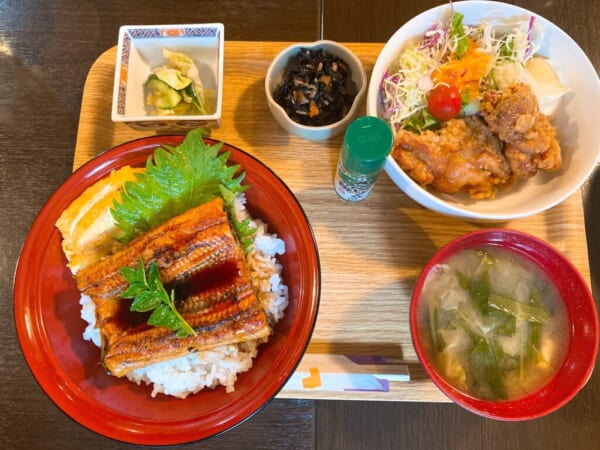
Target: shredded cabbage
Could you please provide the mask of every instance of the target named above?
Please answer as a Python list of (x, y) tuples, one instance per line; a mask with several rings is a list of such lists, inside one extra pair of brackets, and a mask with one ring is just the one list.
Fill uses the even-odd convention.
[(393, 124), (401, 123), (422, 109), (426, 107), (426, 95), (433, 86), (430, 74), (440, 64), (425, 52), (415, 48), (405, 50), (401, 53), (397, 62), (397, 68), (389, 75), (384, 78), (384, 104), (386, 108), (386, 115)]

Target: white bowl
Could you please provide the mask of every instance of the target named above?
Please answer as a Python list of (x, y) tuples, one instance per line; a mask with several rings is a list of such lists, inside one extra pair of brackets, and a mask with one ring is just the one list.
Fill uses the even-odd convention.
[[(182, 131), (200, 127), (213, 128), (220, 126), (222, 106), (224, 26), (219, 23), (205, 24), (163, 25), (122, 26), (119, 32), (111, 117), (114, 122), (123, 122), (135, 129), (166, 131)], [(162, 52), (165, 48), (171, 51), (184, 53), (192, 59), (198, 68), (200, 78), (205, 89), (213, 94), (210, 97), (212, 113), (207, 115), (154, 115), (146, 104), (144, 85), (152, 71), (166, 62)]]
[[(274, 59), (268, 68), (265, 79), (265, 89), (268, 105), (274, 118), (286, 131), (308, 140), (323, 140), (331, 138), (343, 133), (357, 113), (365, 97), (367, 86), (367, 77), (362, 63), (354, 53), (344, 46), (336, 42), (327, 40), (321, 40), (310, 43), (298, 43), (290, 46), (281, 51)], [(351, 79), (356, 83), (357, 94), (348, 112), (341, 120), (325, 126), (309, 126), (298, 123), (292, 120), (281, 106), (274, 100), (273, 95), (284, 78), (290, 59), (298, 53), (303, 48), (317, 50), (321, 49), (340, 58), (348, 64), (351, 72)]]
[[(391, 156), (386, 160), (385, 170), (392, 180), (410, 197), (423, 206), (440, 213), (469, 220), (497, 222), (521, 218), (542, 212), (558, 204), (575, 192), (589, 176), (599, 158), (600, 150), (600, 131), (593, 113), (600, 103), (600, 82), (595, 69), (577, 43), (558, 27), (543, 17), (520, 7), (493, 1), (462, 1), (453, 3), (454, 9), (464, 15), (463, 24), (473, 24), (485, 19), (493, 24), (510, 18), (535, 16), (537, 23), (543, 25), (544, 33), (538, 54), (551, 58), (552, 65), (557, 69), (562, 82), (570, 91), (562, 99), (560, 108), (553, 120), (562, 149), (563, 163), (559, 171), (541, 173), (497, 194), (496, 198), (489, 200), (474, 200), (458, 195), (454, 196), (441, 194), (424, 189), (407, 176)], [(392, 35), (377, 58), (371, 77), (367, 97), (367, 114), (381, 117), (380, 96), (380, 85), (387, 69), (410, 39), (419, 36), (436, 21), (446, 19), (450, 14), (450, 5), (446, 4), (426, 11), (410, 20)]]

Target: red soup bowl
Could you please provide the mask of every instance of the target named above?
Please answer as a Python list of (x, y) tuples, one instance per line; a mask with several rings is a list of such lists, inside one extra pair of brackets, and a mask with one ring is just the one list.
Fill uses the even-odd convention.
[[(426, 265), (417, 279), (410, 304), (410, 323), (413, 342), (418, 358), (431, 379), (444, 394), (461, 407), (484, 417), (507, 421), (520, 421), (533, 419), (552, 413), (570, 401), (583, 387), (591, 376), (597, 355), (599, 339), (597, 310), (588, 284), (569, 260), (552, 246), (540, 239), (519, 231), (503, 229), (482, 229), (458, 237), (441, 248)], [(471, 259), (460, 262), (456, 257), (470, 255)], [(536, 381), (527, 381), (534, 376), (538, 377)]]

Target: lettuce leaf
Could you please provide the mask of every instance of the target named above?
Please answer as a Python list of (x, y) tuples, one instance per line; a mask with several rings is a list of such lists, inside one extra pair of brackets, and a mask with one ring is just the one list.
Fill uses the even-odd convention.
[(426, 130), (439, 128), (440, 122), (436, 121), (426, 108), (425, 108), (418, 111), (409, 117), (405, 123), (404, 128), (415, 133), (419, 134)]
[[(219, 153), (223, 143), (211, 145), (203, 141), (203, 129), (189, 131), (181, 144), (175, 147), (164, 145), (156, 150), (146, 161), (146, 171), (136, 175), (137, 181), (126, 182), (121, 193), (121, 200), (112, 202), (111, 214), (120, 232), (116, 238), (121, 242), (125, 243), (175, 216), (220, 196), (224, 197), (225, 203), (235, 228), (247, 236), (251, 233), (251, 228), (236, 221), (235, 216), (231, 216), (234, 196), (247, 190), (250, 186), (241, 184), (245, 176), (245, 172), (239, 172), (240, 165), (227, 166), (227, 162), (230, 156), (230, 151)], [(223, 196), (223, 190), (229, 191), (230, 195)]]
[(456, 48), (455, 53), (457, 59), (461, 59), (466, 52), (469, 44), (468, 39), (465, 33), (462, 21), (465, 15), (455, 11), (451, 19), (450, 33), (450, 37), (456, 40)]

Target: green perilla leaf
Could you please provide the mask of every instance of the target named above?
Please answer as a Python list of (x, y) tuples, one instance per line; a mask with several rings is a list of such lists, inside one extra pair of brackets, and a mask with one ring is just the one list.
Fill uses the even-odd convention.
[(219, 153), (223, 143), (211, 145), (204, 141), (202, 128), (189, 132), (182, 143), (176, 147), (164, 145), (156, 150), (146, 163), (146, 171), (136, 174), (136, 181), (126, 182), (121, 192), (121, 200), (113, 202), (111, 213), (120, 232), (118, 239), (125, 243), (171, 218), (193, 207), (198, 206), (220, 196), (222, 187), (232, 192), (234, 196), (247, 190), (250, 186), (241, 184), (245, 176), (238, 165), (227, 166), (230, 152)]

